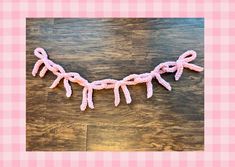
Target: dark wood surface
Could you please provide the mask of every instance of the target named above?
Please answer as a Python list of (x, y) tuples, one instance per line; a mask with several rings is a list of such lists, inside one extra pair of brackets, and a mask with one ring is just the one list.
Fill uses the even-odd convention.
[(162, 76), (171, 84), (173, 90), (169, 93), (153, 79), (154, 93), (152, 98), (146, 100), (146, 84), (140, 84), (136, 86), (128, 86), (133, 100), (131, 104), (127, 105), (121, 92), (121, 102), (118, 107), (114, 107), (114, 99), (113, 90), (94, 91), (94, 98), (95, 110), (88, 109), (84, 112), (79, 111), (82, 97), (82, 87), (72, 84), (73, 94), (71, 98), (66, 97), (62, 81), (56, 89), (48, 89), (55, 77), (50, 71), (43, 78), (30, 75), (34, 64), (37, 60), (33, 53), (35, 47), (44, 47), (47, 51), (50, 59), (64, 67), (66, 71), (73, 71), (78, 72), (90, 81), (108, 78), (120, 79), (132, 73), (142, 73), (151, 71), (159, 63), (170, 60), (176, 60), (178, 56), (187, 50), (194, 49), (199, 55), (193, 63), (204, 66), (204, 19), (60, 19), (56, 19), (27, 19), (26, 31), (27, 37), (26, 41), (27, 47), (26, 53), (27, 61), (26, 73), (27, 81), (26, 114), (27, 140), (26, 151), (33, 151), (43, 150), (52, 151), (94, 151), (98, 150), (129, 151), (200, 150), (204, 150), (204, 73), (197, 73), (186, 69), (178, 82), (174, 81), (174, 74), (167, 74)]

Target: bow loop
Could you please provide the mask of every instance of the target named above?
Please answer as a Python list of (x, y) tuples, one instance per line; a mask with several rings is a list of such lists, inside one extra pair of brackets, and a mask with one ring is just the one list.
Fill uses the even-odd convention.
[(179, 56), (178, 60), (186, 63), (190, 62), (196, 59), (197, 55), (195, 51), (191, 50), (187, 51), (186, 52)]
[(162, 66), (159, 71), (160, 74), (167, 73), (171, 73), (175, 72), (177, 68), (176, 65), (177, 65), (176, 62), (172, 61), (167, 61), (169, 62), (162, 63)]
[(48, 59), (48, 56), (46, 52), (43, 48), (36, 48), (34, 51), (35, 56), (41, 59)]

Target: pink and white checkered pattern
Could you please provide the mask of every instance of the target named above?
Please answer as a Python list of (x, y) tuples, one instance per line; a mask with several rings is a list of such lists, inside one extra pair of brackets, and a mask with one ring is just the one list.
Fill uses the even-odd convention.
[[(151, 0), (146, 1), (140, 0), (90, 0), (88, 1), (76, 0), (0, 0), (0, 120), (0, 166), (52, 166), (112, 166), (185, 166), (203, 166), (208, 167), (213, 166), (235, 166), (235, 103), (233, 103), (235, 98), (235, 56), (232, 57), (232, 53), (235, 52), (235, 0), (208, 0), (205, 2), (201, 0), (161, 0), (157, 1)], [(205, 151), (199, 152), (133, 152), (131, 153), (107, 152), (25, 152), (26, 139), (25, 136), (25, 70), (25, 27), (26, 17), (205, 17)]]

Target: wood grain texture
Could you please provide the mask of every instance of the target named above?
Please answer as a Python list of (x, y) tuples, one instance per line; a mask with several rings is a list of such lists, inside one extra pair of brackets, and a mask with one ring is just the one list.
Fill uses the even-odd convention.
[(131, 104), (127, 105), (121, 92), (121, 102), (118, 107), (114, 107), (114, 99), (113, 90), (94, 91), (93, 98), (95, 106), (94, 110), (87, 109), (84, 113), (79, 111), (82, 98), (82, 87), (72, 84), (73, 94), (71, 98), (66, 97), (62, 81), (54, 90), (48, 88), (56, 77), (49, 71), (43, 79), (31, 75), (32, 68), (37, 59), (33, 54), (35, 47), (42, 47), (46, 49), (50, 58), (55, 62), (63, 66), (66, 71), (77, 72), (90, 81), (108, 78), (120, 79), (132, 73), (142, 73), (151, 71), (158, 64), (165, 61), (176, 60), (178, 56), (187, 50), (193, 49), (197, 52), (198, 56), (194, 63), (200, 66), (204, 66), (204, 19), (59, 19), (30, 19), (26, 21), (26, 93), (26, 119), (27, 135), (26, 150), (31, 151), (44, 150), (67, 151), (65, 150), (90, 151), (100, 150), (129, 151), (198, 150), (203, 150), (204, 146), (204, 73), (198, 73), (185, 69), (180, 81), (174, 81), (174, 74), (164, 74), (163, 76), (171, 85), (173, 89), (170, 93), (153, 80), (154, 92), (152, 98), (146, 99), (146, 85), (142, 84), (128, 87), (133, 100)]

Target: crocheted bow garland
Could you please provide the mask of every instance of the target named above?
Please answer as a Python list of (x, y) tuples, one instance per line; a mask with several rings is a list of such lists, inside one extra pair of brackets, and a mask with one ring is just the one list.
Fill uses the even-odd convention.
[(177, 61), (170, 61), (161, 63), (155, 67), (152, 71), (148, 73), (138, 74), (132, 74), (126, 77), (121, 80), (110, 79), (106, 79), (90, 82), (84, 78), (79, 74), (75, 72), (65, 72), (62, 66), (59, 65), (50, 60), (46, 52), (43, 48), (36, 48), (34, 51), (35, 56), (40, 59), (35, 63), (32, 73), (33, 76), (36, 76), (40, 66), (44, 63), (44, 66), (39, 74), (40, 78), (44, 76), (48, 70), (52, 72), (57, 77), (49, 88), (55, 88), (59, 83), (63, 79), (64, 86), (66, 91), (66, 96), (70, 97), (72, 93), (71, 87), (69, 83), (70, 82), (76, 83), (84, 87), (82, 95), (83, 95), (82, 102), (80, 108), (83, 112), (86, 109), (87, 105), (93, 110), (94, 106), (92, 98), (93, 90), (109, 89), (113, 89), (115, 98), (114, 103), (116, 107), (120, 102), (120, 98), (119, 89), (121, 88), (124, 94), (127, 104), (131, 103), (132, 100), (127, 86), (131, 85), (135, 85), (139, 83), (146, 83), (147, 91), (147, 98), (150, 98), (153, 94), (153, 90), (152, 79), (157, 79), (158, 83), (165, 87), (167, 90), (171, 91), (171, 85), (161, 77), (161, 74), (166, 73), (172, 73), (176, 72), (175, 75), (175, 80), (179, 80), (183, 72), (184, 67), (194, 71), (199, 72), (203, 71), (202, 67), (189, 63), (195, 59), (197, 55), (195, 51), (191, 50), (187, 51), (181, 55), (179, 57)]

